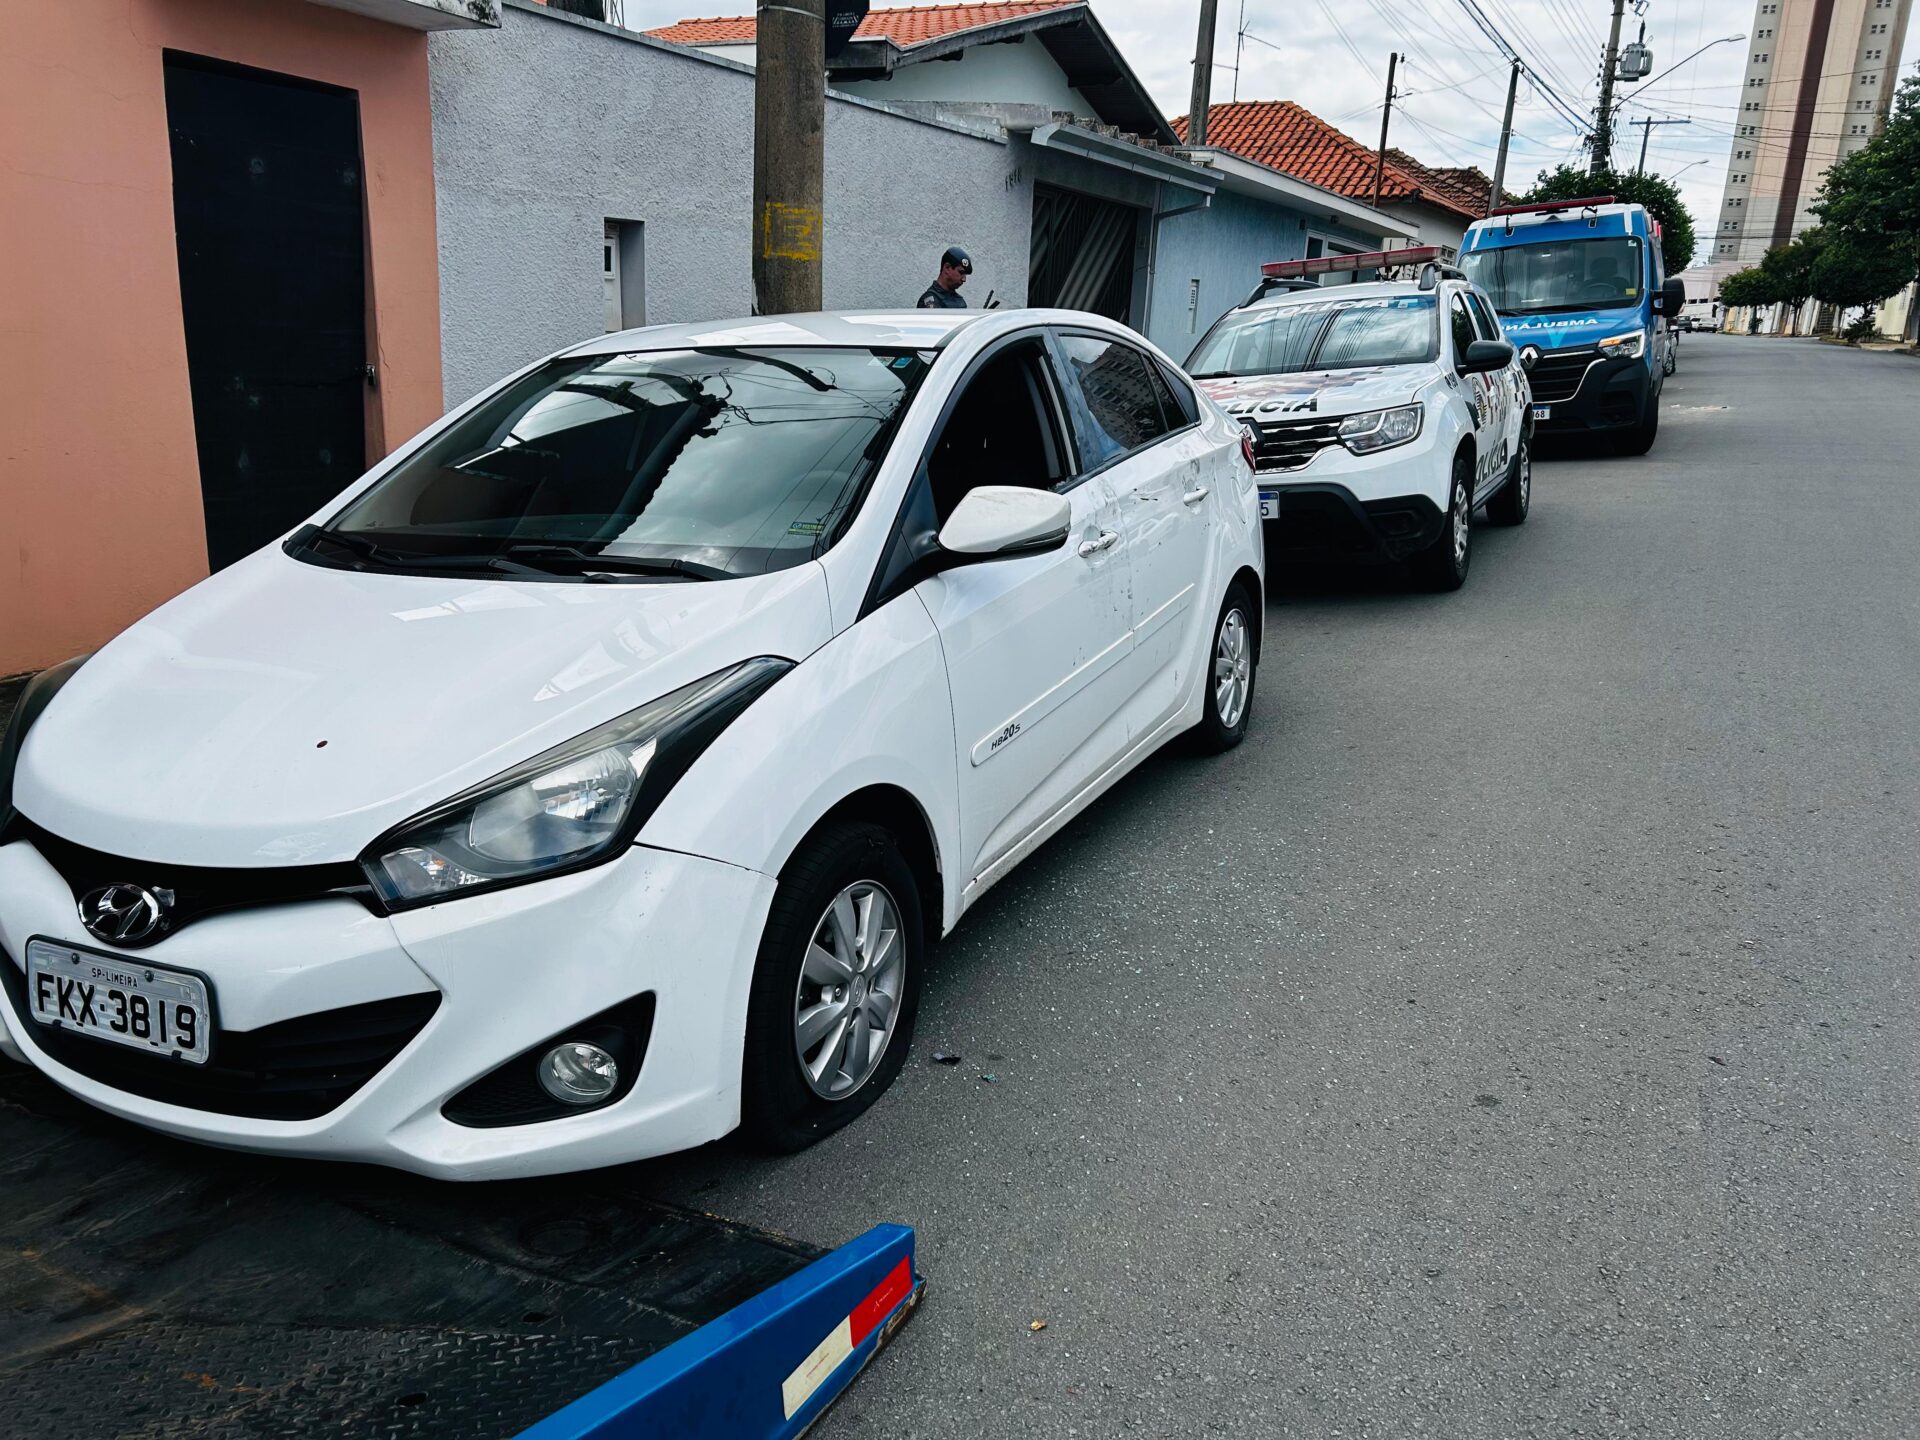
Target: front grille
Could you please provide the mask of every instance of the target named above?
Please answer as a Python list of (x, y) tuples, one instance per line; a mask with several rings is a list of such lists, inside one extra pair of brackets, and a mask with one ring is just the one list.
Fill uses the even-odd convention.
[(22, 818), (18, 823), (22, 834), (65, 881), (76, 902), (99, 886), (128, 883), (171, 892), (173, 898), (162, 925), (145, 943), (151, 944), (202, 917), (224, 911), (339, 896), (354, 898), (374, 910), (378, 903), (359, 866), (351, 862), (287, 867), (237, 868), (198, 867), (112, 856), (67, 841)]
[(247, 1031), (216, 1029), (209, 1063), (197, 1066), (27, 1021), (28, 1001), (23, 970), (0, 952), (0, 977), (34, 1044), (57, 1062), (108, 1087), (159, 1102), (222, 1114), (274, 1120), (308, 1120), (324, 1115), (343, 1103), (395, 1057), (424, 1027), (440, 1004), (439, 992), (414, 994), (312, 1014)]
[(1584, 347), (1576, 350), (1542, 351), (1532, 367), (1527, 373), (1535, 403), (1554, 403), (1569, 400), (1577, 393), (1589, 367), (1599, 353), (1595, 347)]
[(1286, 472), (1303, 468), (1321, 451), (1338, 443), (1339, 419), (1315, 419), (1286, 421), (1254, 425), (1256, 468), (1258, 472)]

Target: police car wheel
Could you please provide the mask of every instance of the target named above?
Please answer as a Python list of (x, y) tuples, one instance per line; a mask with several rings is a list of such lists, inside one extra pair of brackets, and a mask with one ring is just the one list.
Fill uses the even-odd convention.
[(1474, 464), (1471, 454), (1464, 451), (1455, 459), (1451, 480), (1449, 505), (1441, 531), (1434, 543), (1413, 558), (1414, 579), (1424, 588), (1438, 592), (1458, 590), (1464, 582), (1470, 567), (1471, 555)]
[(749, 999), (742, 1081), (742, 1131), (756, 1147), (779, 1153), (796, 1151), (830, 1135), (863, 1113), (899, 1075), (911, 1046), (926, 947), (922, 902), (916, 878), (893, 835), (877, 824), (839, 821), (826, 824), (807, 839), (783, 869), (761, 942)]
[(1251, 712), (1259, 652), (1257, 622), (1252, 599), (1242, 584), (1236, 583), (1228, 589), (1216, 621), (1202, 675), (1204, 697), (1202, 722), (1191, 732), (1193, 747), (1203, 754), (1216, 754), (1237, 746), (1245, 736)]
[(1523, 436), (1501, 487), (1485, 506), (1488, 519), (1493, 523), (1505, 526), (1524, 524), (1530, 507), (1531, 473), (1530, 438)]

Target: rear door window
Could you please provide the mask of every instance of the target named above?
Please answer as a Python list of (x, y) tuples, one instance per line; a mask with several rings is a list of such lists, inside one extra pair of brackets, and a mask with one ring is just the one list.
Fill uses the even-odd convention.
[(1146, 354), (1123, 342), (1086, 334), (1066, 334), (1059, 337), (1077, 400), (1076, 407), (1085, 434), (1084, 468), (1093, 470), (1157, 441), (1171, 430), (1160, 398), (1164, 382), (1158, 379)]

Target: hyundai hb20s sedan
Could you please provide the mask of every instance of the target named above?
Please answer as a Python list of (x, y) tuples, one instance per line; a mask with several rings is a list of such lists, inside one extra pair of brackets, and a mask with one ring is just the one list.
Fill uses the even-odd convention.
[(1234, 746), (1249, 721), (1262, 617), (1259, 506), (1242, 431), (1134, 333), (1085, 314), (1031, 311), (783, 317), (607, 335), (528, 368), (439, 422), (304, 527), (164, 605), (92, 656), (41, 675), (24, 696), (0, 759), (0, 1030), (6, 1049), (88, 1103), (159, 1130), (223, 1146), (377, 1162), (454, 1179), (555, 1172), (662, 1154), (745, 1128), (772, 1149), (804, 1146), (868, 1107), (905, 1063), (928, 948), (994, 883), (1151, 751), (1184, 732), (1212, 751)]

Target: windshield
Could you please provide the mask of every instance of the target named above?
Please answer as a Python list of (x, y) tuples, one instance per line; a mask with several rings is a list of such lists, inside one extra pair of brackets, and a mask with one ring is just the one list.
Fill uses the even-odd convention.
[(1476, 250), (1461, 258), (1466, 275), (1490, 296), (1498, 313), (1511, 315), (1573, 310), (1594, 310), (1637, 306), (1643, 294), (1642, 242), (1636, 237), (1617, 236), (1505, 246)]
[(1283, 304), (1233, 312), (1222, 318), (1196, 348), (1186, 367), (1195, 378), (1265, 375), (1421, 362), (1431, 359), (1436, 349), (1435, 301), (1431, 293)]
[(702, 578), (755, 575), (799, 564), (827, 549), (855, 510), (897, 417), (928, 366), (922, 355), (851, 348), (756, 347), (633, 353), (556, 360), (512, 384), (395, 468), (326, 526), (302, 532), (301, 547), (312, 558), (341, 556), (364, 566), (493, 569), (512, 574), (539, 574), (556, 568)]

